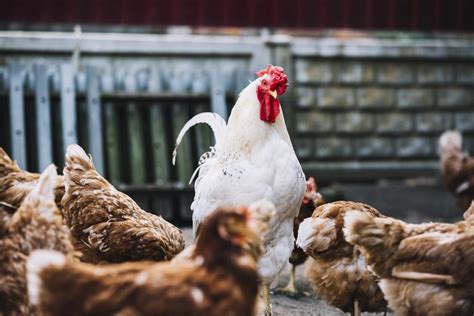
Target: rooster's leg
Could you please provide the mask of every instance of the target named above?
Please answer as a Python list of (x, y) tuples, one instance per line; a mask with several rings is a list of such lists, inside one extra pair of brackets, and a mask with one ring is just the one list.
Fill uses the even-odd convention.
[(296, 293), (295, 280), (295, 274), (296, 266), (294, 265), (292, 265), (292, 267), (288, 283), (281, 291), (282, 292), (290, 294), (294, 294)]
[(263, 285), (262, 283), (262, 295), (265, 306), (264, 316), (271, 316), (272, 314), (272, 309), (270, 299), (270, 292), (269, 285), (264, 283)]
[(352, 314), (352, 315), (357, 316), (361, 316), (361, 312), (358, 300), (356, 298), (354, 301), (354, 310)]

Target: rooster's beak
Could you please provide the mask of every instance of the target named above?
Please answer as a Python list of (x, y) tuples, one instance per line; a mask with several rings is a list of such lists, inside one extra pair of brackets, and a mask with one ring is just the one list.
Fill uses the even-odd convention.
[(267, 92), (275, 99), (277, 98), (277, 94), (276, 90), (271, 91), (271, 90)]

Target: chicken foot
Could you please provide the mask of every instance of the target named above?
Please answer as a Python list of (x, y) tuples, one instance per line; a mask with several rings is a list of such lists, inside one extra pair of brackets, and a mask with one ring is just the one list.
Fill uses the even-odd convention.
[(355, 299), (354, 302), (354, 310), (352, 314), (354, 316), (361, 316), (361, 312), (359, 303), (357, 299)]
[(270, 298), (270, 292), (269, 285), (267, 284), (262, 284), (261, 288), (263, 301), (265, 306), (264, 312), (264, 316), (271, 316), (272, 314), (272, 308)]
[(295, 283), (296, 275), (295, 277), (296, 271), (296, 266), (294, 265), (292, 265), (289, 280), (286, 286), (279, 291), (285, 294), (293, 295), (297, 293), (296, 286), (295, 288)]

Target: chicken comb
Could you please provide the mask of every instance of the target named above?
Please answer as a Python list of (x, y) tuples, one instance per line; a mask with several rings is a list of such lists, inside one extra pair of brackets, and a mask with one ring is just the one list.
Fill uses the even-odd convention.
[[(307, 181), (306, 182), (306, 193), (312, 194), (316, 193), (317, 189), (317, 185), (314, 177), (309, 177)], [(305, 195), (303, 202), (303, 203), (307, 204), (310, 200), (310, 197)]]
[(311, 192), (316, 192), (317, 190), (317, 184), (314, 177), (309, 177), (307, 181), (307, 185), (309, 186)]
[(257, 77), (261, 77), (267, 74), (271, 76), (275, 73), (280, 73), (286, 76), (282, 67), (278, 66), (274, 66), (271, 64), (269, 64), (266, 69), (256, 72)]
[(271, 85), (270, 89), (272, 90), (276, 89), (278, 95), (282, 95), (286, 90), (288, 86), (288, 79), (286, 74), (285, 73), (283, 68), (279, 66), (274, 66), (270, 64), (267, 68), (260, 71), (256, 72), (257, 77), (261, 77), (267, 74), (271, 77)]

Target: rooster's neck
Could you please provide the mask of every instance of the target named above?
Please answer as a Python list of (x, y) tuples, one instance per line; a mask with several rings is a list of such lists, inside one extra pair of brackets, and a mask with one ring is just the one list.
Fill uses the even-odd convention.
[(253, 149), (258, 148), (263, 142), (267, 141), (272, 135), (276, 134), (284, 140), (289, 146), (293, 150), (281, 109), (279, 114), (276, 119), (275, 123), (268, 123), (261, 120), (259, 115), (261, 106), (258, 100), (255, 87), (251, 84), (242, 92), (233, 109), (229, 118), (226, 131), (226, 140), (223, 146), (224, 151), (227, 155), (231, 155), (236, 152), (240, 154), (251, 153)]

